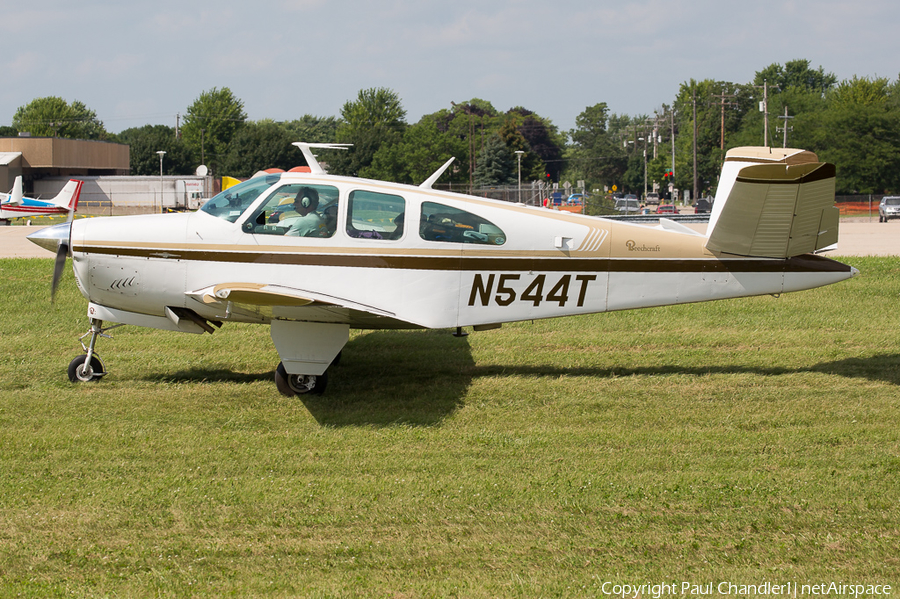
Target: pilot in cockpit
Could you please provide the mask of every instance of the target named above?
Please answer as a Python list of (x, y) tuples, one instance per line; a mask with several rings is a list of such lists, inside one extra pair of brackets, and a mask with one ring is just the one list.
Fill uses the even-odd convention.
[(319, 204), (318, 192), (313, 188), (304, 186), (300, 188), (294, 199), (293, 205), (296, 212), (299, 216), (288, 219), (283, 219), (282, 223), (290, 221), (290, 228), (285, 232), (285, 236), (318, 237), (326, 235), (326, 221), (316, 211)]

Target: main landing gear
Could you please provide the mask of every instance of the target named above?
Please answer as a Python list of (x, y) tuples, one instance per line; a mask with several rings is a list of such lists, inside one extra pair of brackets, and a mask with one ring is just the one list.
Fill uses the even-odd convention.
[[(102, 320), (91, 318), (91, 330), (80, 338), (83, 349), (86, 353), (73, 359), (68, 366), (68, 377), (71, 382), (87, 382), (100, 379), (107, 374), (103, 362), (95, 352), (96, 341), (100, 337), (111, 339), (105, 332), (124, 325), (118, 324), (104, 329)], [(90, 334), (90, 340), (86, 346), (82, 340)]]
[[(275, 375), (275, 380), (276, 386), (281, 394), (287, 397), (292, 397), (302, 395), (319, 395), (323, 394), (326, 388), (328, 380), (328, 369), (320, 375), (293, 375), (286, 372), (283, 362), (278, 365)], [(339, 352), (329, 365), (329, 369), (339, 364), (343, 352)]]
[[(96, 381), (107, 374), (104, 363), (95, 351), (97, 340), (102, 337), (109, 339), (113, 338), (106, 332), (125, 325), (117, 324), (104, 328), (102, 320), (91, 318), (90, 322), (91, 326), (90, 330), (79, 339), (86, 354), (78, 356), (71, 361), (68, 367), (68, 376), (70, 381), (74, 383)], [(275, 375), (276, 386), (281, 394), (288, 397), (303, 395), (321, 395), (326, 389), (328, 379), (327, 370), (320, 375), (292, 374), (287, 373), (283, 363), (279, 363)], [(329, 366), (335, 366), (340, 360), (341, 355), (340, 350)], [(89, 342), (85, 346), (84, 339), (90, 335)]]
[(327, 371), (320, 375), (293, 375), (287, 373), (283, 363), (279, 363), (275, 375), (275, 380), (276, 386), (281, 394), (287, 397), (292, 397), (300, 395), (320, 395), (324, 392), (327, 385)]

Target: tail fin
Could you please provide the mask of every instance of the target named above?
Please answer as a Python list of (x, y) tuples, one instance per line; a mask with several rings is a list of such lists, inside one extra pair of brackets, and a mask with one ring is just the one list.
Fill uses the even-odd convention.
[(754, 257), (785, 258), (813, 252), (837, 243), (839, 212), (834, 205), (835, 165), (819, 162), (814, 152), (792, 149), (750, 147), (730, 150), (727, 155), (709, 224), (707, 248), (711, 251)]
[(67, 209), (73, 213), (77, 209), (77, 205), (80, 197), (80, 193), (83, 185), (83, 181), (73, 180), (69, 180), (60, 193), (50, 202), (56, 206)]
[(10, 194), (9, 199), (9, 203), (12, 205), (21, 205), (23, 198), (23, 184), (21, 176), (17, 176), (14, 182), (14, 186)]

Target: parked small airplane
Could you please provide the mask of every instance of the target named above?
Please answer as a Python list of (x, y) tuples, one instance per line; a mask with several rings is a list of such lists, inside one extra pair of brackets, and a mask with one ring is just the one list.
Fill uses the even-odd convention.
[(9, 194), (0, 193), (0, 220), (8, 220), (12, 218), (66, 214), (76, 211), (83, 182), (75, 180), (70, 180), (53, 200), (44, 200), (32, 199), (23, 197), (23, 188), (21, 176), (16, 176), (13, 189)]
[(67, 370), (72, 381), (91, 381), (107, 374), (94, 346), (109, 322), (196, 333), (212, 333), (225, 322), (267, 323), (281, 360), (274, 377), (278, 390), (285, 395), (324, 392), (328, 369), (349, 339), (349, 329), (461, 328), (492, 329), (505, 322), (797, 291), (834, 283), (855, 276), (857, 269), (815, 254), (838, 242), (838, 211), (834, 204), (834, 165), (820, 162), (813, 153), (795, 149), (737, 148), (727, 154), (706, 235), (664, 218), (658, 226), (635, 224), (452, 193), (431, 189), (452, 159), (419, 187), (326, 174), (316, 159), (313, 148), (347, 149), (342, 145), (297, 143), (312, 172), (262, 173), (211, 198), (197, 213), (98, 218), (49, 227), (29, 236), (30, 240), (58, 254), (53, 289), (70, 254), (78, 287), (89, 303), (90, 340)]

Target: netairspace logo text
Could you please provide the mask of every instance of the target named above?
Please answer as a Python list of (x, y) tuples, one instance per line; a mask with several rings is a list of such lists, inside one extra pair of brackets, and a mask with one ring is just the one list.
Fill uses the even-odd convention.
[(814, 597), (818, 596), (847, 597), (874, 596), (891, 596), (893, 586), (882, 584), (864, 584), (839, 582), (799, 583), (793, 582), (779, 583), (765, 582), (757, 584), (741, 584), (729, 582), (707, 583), (677, 582), (651, 584), (626, 584), (610, 582), (603, 582), (601, 586), (601, 594), (628, 599), (649, 598), (658, 599), (669, 596), (739, 596), (743, 597), (754, 596)]

